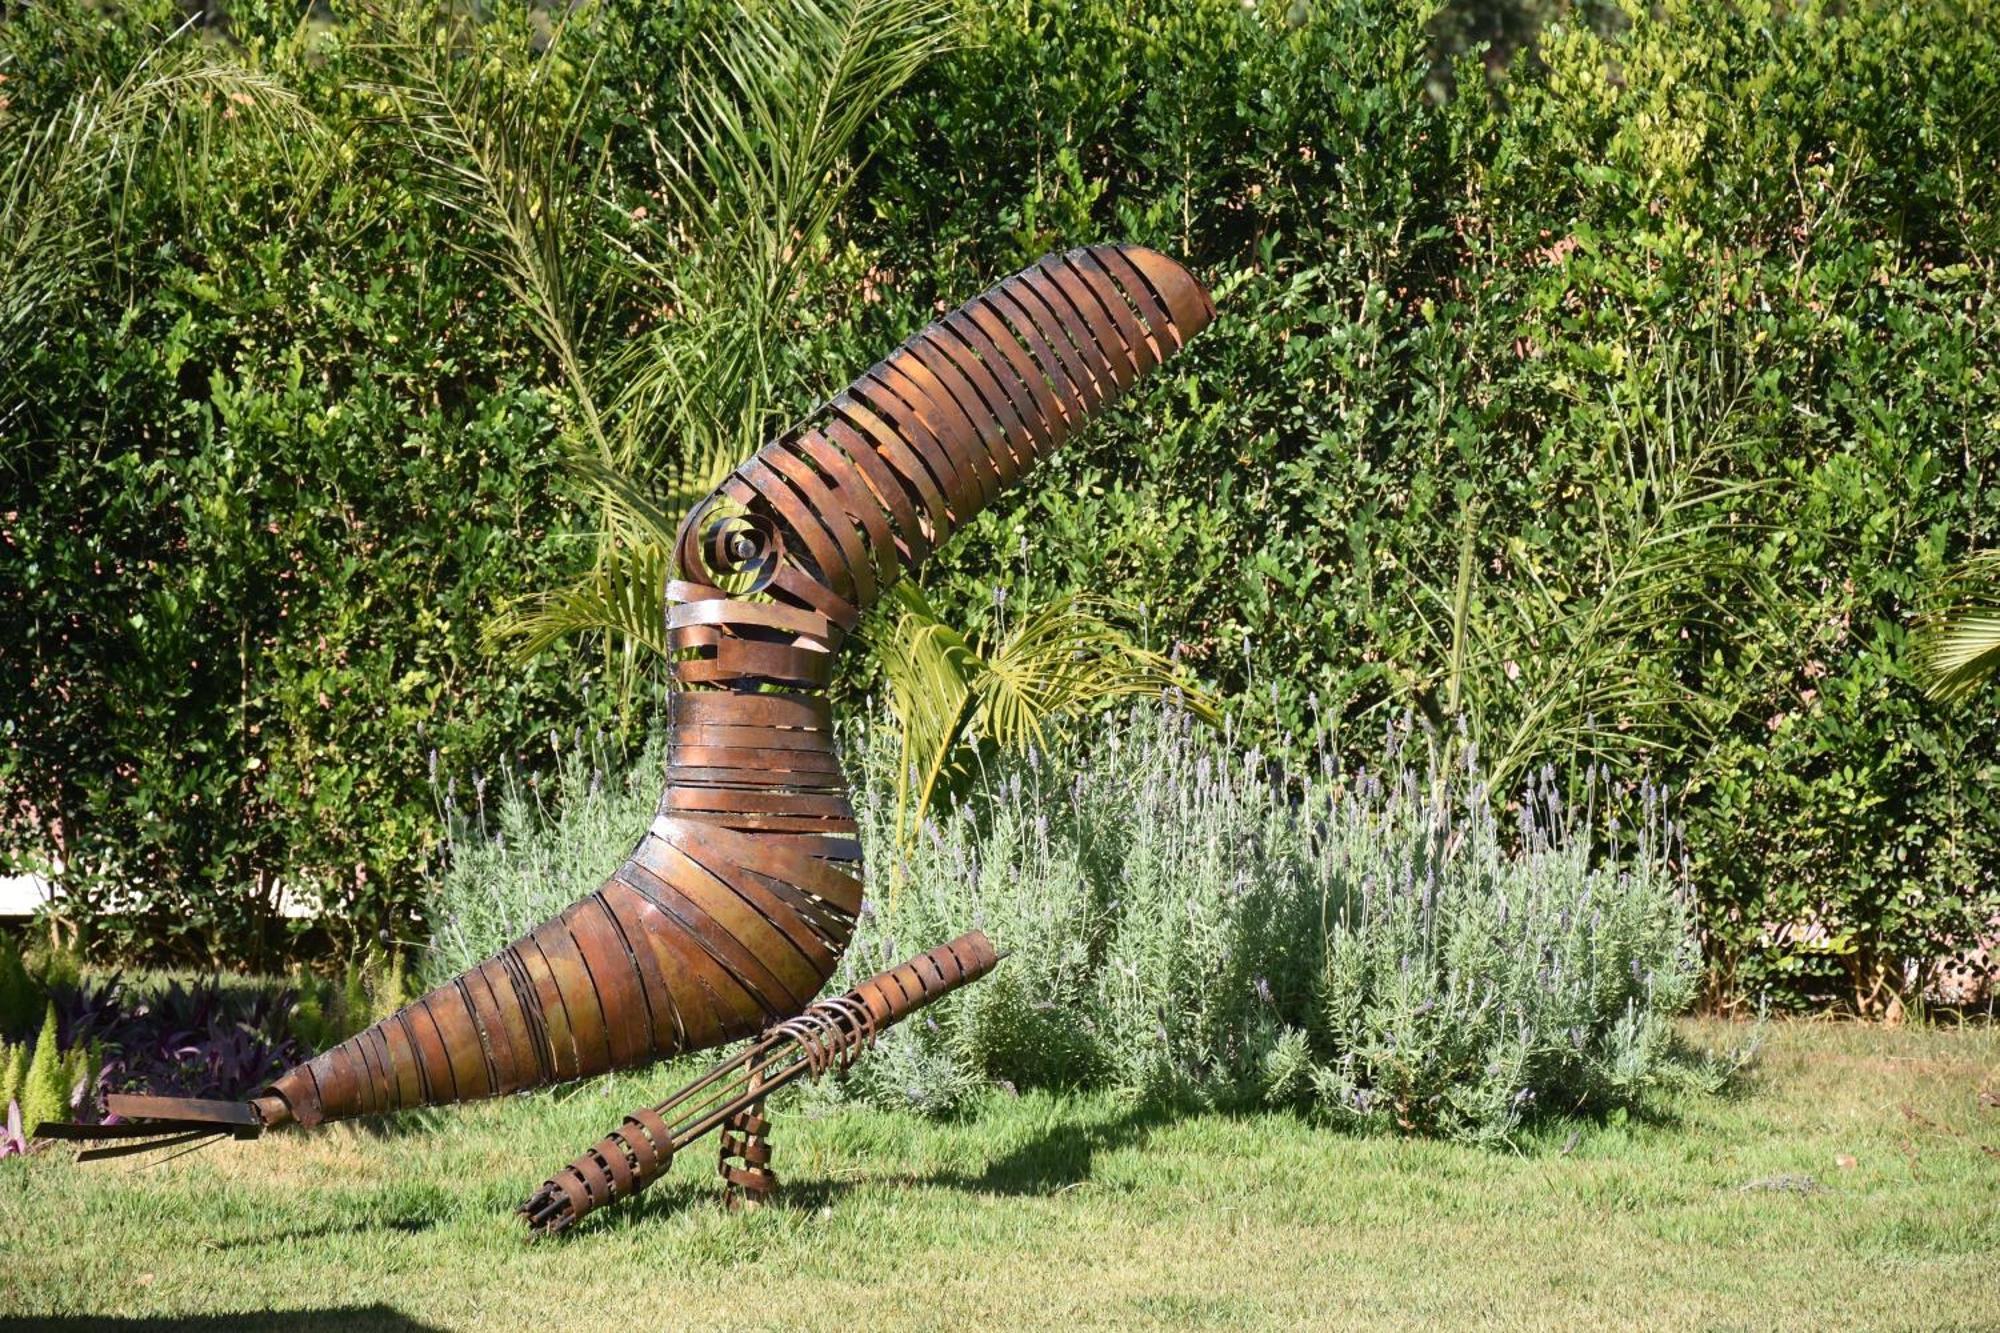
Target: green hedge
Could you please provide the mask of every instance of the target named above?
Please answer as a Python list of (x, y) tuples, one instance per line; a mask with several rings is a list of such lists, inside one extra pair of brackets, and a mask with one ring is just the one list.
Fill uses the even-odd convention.
[[(1906, 628), (1940, 568), (1993, 533), (1999, 412), (2000, 40), (1948, 6), (1677, 1), (1640, 7), (1616, 42), (1557, 28), (1499, 97), (1426, 102), (1426, 5), (1380, 0), (1261, 4), (1031, 0), (965, 6), (963, 40), (873, 127), (866, 178), (800, 329), (793, 378), (802, 404), (934, 312), (1054, 246), (1121, 236), (1189, 258), (1219, 290), (1223, 317), (1192, 351), (1002, 512), (984, 517), (927, 578), (942, 604), (970, 619), (1004, 578), (1023, 600), (1078, 586), (1123, 598), (1229, 698), (1237, 722), (1281, 749), (1330, 718), (1357, 759), (1412, 710), (1449, 746), (1463, 715), (1511, 787), (1546, 762), (1661, 778), (1682, 793), (1716, 992), (1878, 1007), (1921, 959), (1995, 908), (1997, 723), (1991, 696), (1951, 709), (1922, 703), (1905, 666)], [(607, 711), (576, 691), (588, 656), (511, 669), (478, 646), (480, 624), (501, 599), (559, 583), (590, 558), (552, 446), (568, 404), (560, 379), (453, 216), (425, 202), (348, 28), (249, 3), (229, 8), (239, 56), (293, 91), (342, 152), (313, 180), (226, 118), (201, 174), (168, 157), (119, 190), (115, 239), (26, 358), (0, 372), (7, 483), (0, 680), (10, 741), (0, 771), (21, 851), (60, 833), (80, 885), (142, 881), (161, 905), (143, 942), (231, 956), (269, 924), (256, 887), (279, 878), (326, 892), (358, 935), (404, 928), (434, 833), (428, 752), (463, 781)], [(599, 16), (604, 89), (581, 148), (628, 212), (647, 93), (667, 91), (685, 44), (726, 13), (693, 5), (610, 7)], [(18, 10), (4, 23), (6, 136), (151, 40), (128, 3), (101, 14), (73, 1)], [(607, 311), (592, 335), (614, 347), (631, 312)], [(865, 272), (872, 300), (840, 297)]]
[[(143, 157), (132, 186), (107, 192), (101, 206), (120, 210), (114, 244), (19, 362), (4, 368), (6, 535), (0, 546), (0, 692), (8, 700), (0, 778), (19, 853), (58, 853), (69, 863), (64, 887), (91, 905), (143, 908), (99, 923), (119, 950), (205, 963), (260, 963), (282, 942), (275, 895), (286, 886), (360, 940), (406, 929), (437, 828), (425, 778), (430, 750), (488, 770), (549, 718), (579, 718), (574, 663), (549, 662), (525, 674), (482, 653), (478, 634), (495, 601), (567, 562), (568, 509), (555, 485), (547, 377), (501, 286), (450, 247), (454, 222), (426, 207), (407, 158), (367, 126), (374, 109), (335, 50), (316, 60), (292, 44), (261, 60), (341, 147), (337, 173), (313, 178), (270, 137), (209, 116), (206, 154)], [(180, 16), (173, 6), (143, 6), (111, 18), (63, 4), (20, 10), (6, 26), (8, 127), (65, 105), (99, 78), (117, 86)], [(267, 16), (242, 8), (234, 29), (256, 64), (257, 20), (290, 27), (275, 5)]]
[[(2000, 44), (1991, 25), (1943, 6), (1678, 3), (1638, 7), (1617, 43), (1559, 30), (1543, 44), (1544, 71), (1437, 109), (1422, 98), (1420, 7), (1367, 1), (1258, 7), (1077, 2), (988, 7), (976, 43), (940, 66), (878, 135), (867, 245), (908, 276), (886, 332), (1050, 246), (1118, 234), (1188, 256), (1220, 290), (1223, 317), (1188, 360), (1091, 446), (1058, 458), (1033, 496), (951, 551), (959, 608), (969, 614), (1001, 568), (1034, 594), (1080, 584), (1129, 598), (1232, 698), (1238, 718), (1278, 739), (1308, 733), (1314, 709), (1347, 719), (1350, 749), (1375, 750), (1385, 714), (1473, 714), (1492, 757), (1650, 769), (1683, 793), (1718, 999), (1764, 992), (1873, 1009), (1906, 987), (1902, 967), (1978, 930), (1999, 901), (2000, 825), (1993, 794), (2000, 740), (1992, 695), (1959, 709), (1924, 704), (1907, 668), (1908, 625), (1943, 565), (1994, 537), (2000, 457)], [(1620, 590), (1616, 578), (1657, 538), (1677, 557)], [(1452, 672), (1452, 602), (1467, 599), (1464, 668)]]

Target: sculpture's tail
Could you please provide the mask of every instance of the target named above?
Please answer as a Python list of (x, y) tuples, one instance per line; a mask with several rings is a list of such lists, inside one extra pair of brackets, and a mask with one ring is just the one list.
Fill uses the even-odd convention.
[(282, 1102), (269, 1098), (243, 1102), (120, 1094), (107, 1096), (107, 1111), (122, 1123), (92, 1124), (46, 1122), (34, 1128), (35, 1137), (110, 1144), (81, 1151), (78, 1161), (89, 1161), (169, 1148), (190, 1152), (223, 1138), (254, 1139), (270, 1124), (286, 1118)]

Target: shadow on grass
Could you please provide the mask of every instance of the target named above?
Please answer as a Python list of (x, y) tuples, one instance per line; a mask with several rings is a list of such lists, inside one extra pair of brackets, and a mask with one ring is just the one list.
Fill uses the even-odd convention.
[(324, 1310), (274, 1310), (191, 1316), (122, 1317), (89, 1315), (48, 1317), (0, 1316), (0, 1333), (16, 1330), (35, 1330), (40, 1333), (168, 1333), (177, 1329), (193, 1333), (229, 1333), (234, 1330), (268, 1330), (276, 1328), (312, 1333), (426, 1333), (435, 1327), (413, 1319), (386, 1305), (374, 1305)]
[(1049, 1126), (1029, 1140), (992, 1161), (977, 1175), (950, 1171), (925, 1178), (923, 1182), (981, 1193), (1017, 1196), (1049, 1195), (1090, 1180), (1097, 1155), (1143, 1144), (1155, 1130), (1172, 1122), (1182, 1113), (1177, 1107), (1150, 1100), (1123, 1107), (1115, 1116), (1093, 1123), (1066, 1122)]
[[(1142, 1143), (1154, 1130), (1170, 1123), (1182, 1112), (1166, 1103), (1146, 1102), (1123, 1108), (1117, 1114), (1090, 1122), (1068, 1120), (1048, 1125), (1025, 1142), (987, 1163), (978, 1173), (954, 1170), (910, 1173), (896, 1178), (904, 1185), (960, 1190), (968, 1193), (1024, 1197), (1052, 1195), (1090, 1180), (1097, 1156)], [(669, 1185), (664, 1180), (647, 1192), (591, 1217), (581, 1226), (554, 1239), (559, 1245), (608, 1229), (635, 1227), (696, 1207), (721, 1208), (720, 1192), (702, 1189), (693, 1175)], [(789, 1212), (812, 1213), (837, 1205), (858, 1188), (880, 1182), (880, 1177), (865, 1179), (837, 1178), (791, 1178), (784, 1175), (782, 1136), (774, 1137), (779, 1185), (770, 1206)]]
[[(220, 1251), (261, 1248), (273, 1245), (322, 1240), (330, 1237), (366, 1233), (400, 1232), (406, 1234), (420, 1234), (436, 1228), (442, 1219), (412, 1216), (389, 1219), (368, 1218), (289, 1228), (277, 1231), (262, 1231), (225, 1240), (210, 1242), (206, 1247)], [(0, 1322), (0, 1333), (4, 1333), (5, 1324)]]

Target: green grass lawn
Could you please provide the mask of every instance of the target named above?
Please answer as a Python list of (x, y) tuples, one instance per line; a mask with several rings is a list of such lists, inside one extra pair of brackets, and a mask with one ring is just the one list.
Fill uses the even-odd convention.
[[(648, 1196), (593, 1218), (571, 1238), (530, 1244), (510, 1210), (535, 1184), (667, 1082), (627, 1076), (568, 1093), (423, 1114), (374, 1131), (350, 1126), (218, 1147), (157, 1169), (74, 1165), (64, 1151), (0, 1164), (0, 1310), (34, 1327), (440, 1328), (1180, 1328), (1185, 1327), (2000, 1328), (2000, 1033), (1779, 1024), (1739, 1093), (1679, 1100), (1644, 1122), (1550, 1128), (1512, 1152), (1340, 1134), (1288, 1114), (1160, 1116), (1109, 1097), (993, 1096), (959, 1122), (850, 1110), (819, 1117), (781, 1106), (775, 1130), (782, 1202), (750, 1216), (717, 1208), (712, 1145), (700, 1145)], [(1691, 1024), (1694, 1042), (1728, 1044), (1738, 1035)]]

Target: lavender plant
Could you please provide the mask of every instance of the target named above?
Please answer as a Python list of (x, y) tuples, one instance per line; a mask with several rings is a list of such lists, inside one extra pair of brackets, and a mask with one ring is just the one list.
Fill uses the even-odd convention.
[[(1680, 847), (1661, 793), (1643, 782), (1628, 790), (1592, 769), (1568, 784), (1546, 769), (1496, 818), (1470, 743), (1434, 748), (1459, 756), (1447, 766), (1407, 749), (1401, 728), (1384, 771), (1347, 771), (1323, 744), (1308, 771), (1291, 771), (1163, 703), (1111, 718), (1070, 748), (998, 762), (898, 847), (894, 739), (885, 727), (858, 730), (849, 746), (872, 888), (836, 984), (847, 984), (973, 926), (1012, 954), (991, 977), (886, 1037), (829, 1096), (943, 1112), (988, 1086), (1111, 1086), (1183, 1100), (1301, 1105), (1344, 1125), (1498, 1141), (1537, 1115), (1631, 1107), (1671, 1073), (1669, 1019), (1691, 1000), (1698, 963)], [(455, 805), (453, 856), (438, 886), (430, 972), (448, 975), (592, 889), (647, 824), (660, 762), (656, 741), (635, 765), (611, 774), (603, 756), (570, 748), (552, 784), (515, 781)]]
[(643, 833), (653, 814), (665, 765), (665, 736), (656, 734), (635, 757), (623, 755), (598, 735), (549, 733), (551, 770), (539, 775), (508, 769), (494, 775), (441, 773), (434, 757), (431, 783), (447, 833), (444, 868), (432, 894), (430, 944), (419, 968), (426, 986), (437, 984), (472, 966), (600, 885)]
[[(907, 1102), (904, 1070), (950, 1065), (947, 1088), (990, 1083), (1103, 1083), (1202, 1101), (1298, 1103), (1341, 1122), (1468, 1139), (1503, 1139), (1537, 1113), (1629, 1108), (1671, 1073), (1669, 1019), (1691, 1000), (1699, 963), (1680, 849), (1661, 792), (1643, 781), (1627, 792), (1593, 768), (1576, 781), (1573, 806), (1552, 770), (1537, 774), (1503, 830), (1478, 774), (1475, 746), (1451, 746), (1462, 762), (1446, 770), (1412, 755), (1392, 736), (1386, 772), (1347, 772), (1323, 745), (1310, 772), (1294, 773), (1167, 708), (1136, 711), (1073, 750), (993, 771), (966, 802), (927, 826), (901, 862), (874, 861), (876, 895), (845, 966), (859, 974), (911, 942), (977, 923), (1013, 954), (998, 975), (925, 1024), (890, 1033), (886, 1045), (917, 1050), (856, 1070), (848, 1095)], [(871, 856), (895, 856), (881, 783), (868, 782), (861, 807)]]

